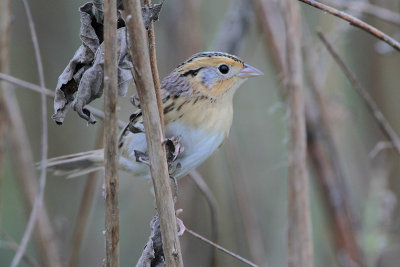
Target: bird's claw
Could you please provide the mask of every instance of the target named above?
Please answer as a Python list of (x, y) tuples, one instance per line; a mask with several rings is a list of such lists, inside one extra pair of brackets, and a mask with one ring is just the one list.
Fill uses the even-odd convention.
[[(177, 217), (176, 218), (176, 219), (178, 227), (178, 236), (182, 236), (184, 233), (186, 229), (186, 228), (182, 220)], [(182, 211), (182, 209), (180, 209), (176, 211), (176, 215), (179, 215)]]
[(173, 137), (165, 139), (163, 143), (165, 145), (167, 156), (167, 162), (170, 163), (174, 162), (177, 158), (184, 150), (184, 148), (180, 143), (181, 136), (176, 136), (178, 137)]
[(135, 154), (135, 158), (136, 162), (143, 163), (149, 166), (150, 166), (149, 158), (147, 154), (137, 150), (134, 150)]

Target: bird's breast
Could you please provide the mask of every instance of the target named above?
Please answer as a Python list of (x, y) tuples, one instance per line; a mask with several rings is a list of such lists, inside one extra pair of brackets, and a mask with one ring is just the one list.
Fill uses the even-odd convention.
[[(232, 101), (226, 101), (212, 102), (208, 97), (199, 97), (201, 98), (181, 99), (176, 99), (165, 104), (164, 112), (165, 124), (165, 134), (166, 138), (180, 138), (180, 145), (185, 149), (178, 157), (174, 163), (175, 167), (178, 163), (181, 167), (176, 169), (172, 174), (177, 178), (182, 177), (205, 161), (223, 142), (229, 132), (232, 122), (233, 111), (232, 110)], [(145, 133), (134, 134), (130, 133), (125, 139), (125, 144), (121, 150), (121, 158), (120, 163), (122, 168), (132, 172), (137, 176), (144, 177), (150, 177), (147, 165), (135, 162), (135, 151), (147, 152)]]
[(231, 98), (222, 99), (218, 101), (213, 100), (208, 97), (204, 96), (193, 97), (189, 100), (185, 100), (181, 108), (171, 109), (171, 112), (167, 113), (165, 117), (166, 125), (166, 137), (182, 137), (180, 142), (185, 151), (177, 158), (176, 163), (180, 163), (181, 169), (174, 175), (179, 178), (198, 166), (203, 162), (221, 145), (228, 134), (232, 123), (233, 111)]
[(173, 174), (178, 178), (182, 177), (205, 161), (223, 142), (228, 132), (221, 131), (219, 132), (212, 132), (199, 128), (193, 128), (181, 122), (177, 121), (171, 123), (166, 126), (166, 137), (180, 137), (180, 143), (184, 150), (178, 157), (175, 163), (181, 165)]

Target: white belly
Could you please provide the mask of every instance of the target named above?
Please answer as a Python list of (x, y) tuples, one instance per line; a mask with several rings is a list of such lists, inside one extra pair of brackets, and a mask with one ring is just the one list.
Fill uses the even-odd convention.
[(170, 123), (166, 129), (166, 136), (170, 138), (170, 137), (175, 136), (181, 136), (180, 144), (182, 145), (184, 149), (183, 153), (177, 158), (175, 164), (180, 163), (181, 168), (176, 170), (173, 174), (177, 179), (185, 175), (197, 167), (207, 159), (222, 143), (225, 137), (225, 133), (207, 133), (200, 129), (190, 129), (179, 122)]
[[(200, 129), (190, 129), (179, 122), (172, 122), (167, 125), (166, 130), (166, 137), (168, 138), (181, 136), (180, 143), (184, 150), (178, 157), (174, 163), (175, 167), (179, 162), (181, 167), (176, 169), (172, 174), (175, 178), (179, 178), (185, 175), (205, 161), (222, 143), (227, 133), (221, 133), (217, 134), (213, 133), (206, 133)], [(150, 172), (149, 167), (142, 163), (136, 162), (134, 150), (142, 151), (146, 151), (147, 146), (146, 143), (145, 134), (141, 133), (142, 134), (136, 134), (129, 139), (129, 143), (122, 149), (128, 150), (123, 153), (126, 157), (120, 157), (120, 165), (122, 169), (130, 172), (137, 177), (146, 178), (150, 178)]]

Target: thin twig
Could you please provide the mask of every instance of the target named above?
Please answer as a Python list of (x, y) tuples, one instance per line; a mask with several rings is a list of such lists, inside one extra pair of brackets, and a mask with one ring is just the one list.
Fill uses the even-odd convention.
[[(81, 202), (75, 225), (73, 236), (71, 244), (71, 252), (69, 260), (68, 266), (71, 267), (77, 266), (78, 263), (80, 250), (82, 246), (83, 237), (86, 230), (89, 217), (97, 190), (99, 181), (98, 172), (93, 172), (88, 175), (83, 193)], [(96, 148), (100, 148), (103, 144), (104, 126), (100, 126), (97, 133), (96, 142)]]
[[(156, 47), (155, 42), (154, 25), (153, 21), (151, 21), (147, 33), (148, 33), (149, 51), (150, 61), (154, 84), (157, 101), (162, 131), (164, 132), (165, 131), (163, 111), (162, 104), (161, 88), (159, 75), (157, 66)], [(152, 6), (152, 1), (150, 0), (144, 0), (144, 4), (148, 6), (150, 9)]]
[(377, 142), (373, 149), (368, 153), (369, 158), (372, 159), (376, 157), (382, 150), (386, 149), (390, 149), (394, 147), (392, 143), (390, 142), (382, 141), (378, 141), (380, 142)]
[(32, 90), (39, 93), (44, 94), (50, 97), (54, 97), (54, 92), (49, 89), (40, 87), (40, 86), (30, 83), (12, 76), (4, 73), (0, 73), (0, 79), (12, 84), (13, 84)]
[(105, 251), (106, 253), (105, 266), (110, 267), (118, 267), (120, 262), (119, 257), (119, 190), (118, 167), (118, 145), (117, 136), (118, 132), (116, 107), (117, 109), (118, 90), (117, 61), (118, 57), (117, 50), (117, 5), (116, 0), (104, 0), (104, 44), (105, 50), (104, 54), (105, 58), (104, 65), (104, 109), (105, 113), (104, 128), (104, 148), (105, 170), (105, 177), (104, 181), (105, 187)]
[[(33, 208), (38, 189), (38, 186), (36, 172), (30, 144), (29, 143), (27, 134), (28, 132), (24, 126), (21, 113), (13, 89), (4, 90), (4, 95), (7, 100), (5, 104), (10, 123), (10, 133), (8, 137), (11, 149), (10, 154), (13, 159), (14, 167), (17, 172), (17, 176), (16, 177), (21, 188), (26, 211), (28, 215)], [(39, 211), (38, 221), (35, 232), (38, 246), (43, 262), (43, 266), (62, 266), (57, 241), (55, 237), (53, 228), (46, 208), (44, 206)]]
[[(6, 241), (4, 241), (0, 240), (0, 248), (7, 248), (15, 252), (17, 252), (18, 248), (19, 247), (17, 243), (12, 240)], [(33, 267), (38, 267), (40, 266), (35, 260), (30, 257), (25, 252), (22, 258), (26, 263), (27, 264)]]
[(308, 186), (309, 186), (306, 158), (306, 140), (305, 115), (302, 76), (301, 34), (301, 26), (299, 5), (296, 0), (286, 0), (285, 7), (286, 38), (287, 64), (288, 68), (286, 82), (287, 90), (289, 99), (290, 111), (290, 130), (291, 140), (289, 148), (289, 173), (288, 182), (289, 186), (288, 215), (288, 249), (287, 253), (288, 265), (290, 267), (300, 266), (301, 267), (313, 267), (312, 225), (310, 215), (310, 206)]
[[(3, 73), (0, 73), (0, 80), (3, 80), (9, 83), (17, 85), (34, 91), (37, 92), (46, 94), (49, 97), (54, 97), (54, 92), (49, 89), (41, 87), (23, 80), (17, 78)], [(104, 120), (104, 112), (96, 108), (89, 106), (85, 106), (92, 114), (102, 120)], [(123, 128), (126, 126), (126, 122), (119, 120), (117, 125), (121, 128)]]
[(379, 19), (393, 24), (400, 25), (400, 14), (391, 10), (366, 2), (360, 1), (337, 0), (325, 0), (323, 1), (341, 8), (347, 8), (355, 11), (364, 13), (375, 17)]
[(225, 253), (235, 258), (244, 263), (248, 264), (250, 266), (257, 267), (259, 266), (246, 259), (232, 252), (213, 242), (209, 240), (197, 233), (187, 228), (184, 231), (189, 233), (195, 237), (208, 244)]
[[(23, 122), (22, 117), (14, 91), (10, 86), (5, 86), (1, 92), (4, 103), (4, 107), (9, 125), (9, 134), (8, 139), (11, 149), (10, 154), (13, 158), (14, 167), (17, 172), (17, 179), (22, 189), (22, 195), (27, 213), (32, 212), (37, 194), (38, 188), (36, 173), (33, 163), (33, 157), (26, 130)], [(53, 230), (44, 202), (43, 207), (38, 211), (39, 215), (35, 233), (38, 246), (43, 265), (48, 266), (61, 266), (60, 254), (58, 250), (58, 245), (55, 239)], [(8, 43), (9, 35), (9, 25), (2, 24), (0, 35), (1, 43)], [(11, 12), (6, 8), (0, 8), (1, 12)], [(6, 16), (0, 15), (2, 19)], [(2, 56), (2, 60), (7, 59)], [(1, 71), (7, 71), (2, 68)], [(1, 3), (8, 2), (6, 0)]]
[(212, 229), (211, 239), (216, 242), (218, 240), (219, 230), (218, 232), (217, 202), (213, 194), (208, 186), (205, 182), (201, 175), (197, 170), (194, 170), (189, 173), (190, 177), (205, 197), (209, 206), (211, 215), (211, 219)]
[[(11, 150), (10, 153), (13, 158), (14, 167), (17, 172), (17, 178), (21, 188), (22, 188), (22, 194), (26, 210), (29, 214), (33, 207), (38, 188), (36, 173), (32, 153), (27, 134), (28, 132), (25, 127), (22, 118), (21, 112), (13, 89), (9, 88), (5, 88), (4, 92), (5, 105), (10, 124), (10, 131), (9, 138)], [(61, 266), (60, 254), (58, 250), (58, 246), (55, 238), (53, 229), (45, 205), (39, 212), (38, 221), (35, 232), (38, 245), (44, 266)]]
[(376, 103), (365, 88), (361, 84), (353, 73), (345, 63), (329, 42), (325, 37), (322, 32), (317, 31), (318, 36), (325, 46), (336, 62), (342, 70), (353, 86), (364, 100), (369, 110), (372, 114), (381, 128), (383, 132), (386, 136), (392, 143), (394, 147), (396, 152), (400, 155), (400, 140), (396, 132), (394, 131)]
[(126, 20), (129, 33), (130, 43), (129, 47), (132, 59), (135, 64), (133, 72), (142, 109), (147, 143), (150, 161), (150, 168), (154, 189), (158, 214), (159, 214), (164, 254), (167, 266), (183, 266), (182, 258), (179, 240), (177, 234), (176, 219), (167, 165), (165, 148), (162, 144), (163, 139), (160, 119), (152, 76), (145, 30), (143, 23), (140, 0), (133, 1), (125, 0), (124, 4), (127, 14)]
[[(41, 129), (42, 127), (41, 140), (41, 158), (40, 169), (39, 188), (35, 200), (32, 211), (27, 224), (22, 240), (18, 249), (11, 263), (11, 267), (17, 267), (24, 254), (28, 243), (31, 237), (36, 221), (36, 219), (42, 206), (43, 199), (46, 182), (46, 178), (47, 172), (46, 167), (46, 163), (48, 152), (48, 138), (47, 111), (46, 94), (41, 92), (41, 110), (42, 108), (41, 117), (42, 122)], [(31, 34), (31, 38), (33, 43), (39, 78), (40, 86), (45, 89), (44, 73), (43, 70), (42, 58), (41, 60), (40, 50), (35, 28), (33, 19), (31, 13), (27, 0), (22, 0), (24, 5), (29, 24)]]
[(342, 11), (340, 11), (334, 8), (312, 0), (297, 0), (302, 2), (338, 17), (349, 22), (353, 25), (369, 33), (385, 42), (400, 52), (400, 43), (395, 40), (395, 39), (391, 37), (374, 27), (369, 24)]

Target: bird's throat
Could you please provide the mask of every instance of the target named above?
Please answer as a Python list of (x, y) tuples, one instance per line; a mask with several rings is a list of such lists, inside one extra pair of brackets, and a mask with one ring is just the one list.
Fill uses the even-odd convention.
[(194, 129), (201, 129), (206, 132), (213, 133), (223, 133), (227, 135), (231, 126), (233, 114), (232, 99), (227, 98), (219, 99), (214, 99), (203, 95), (199, 95), (188, 99), (183, 98), (174, 100), (174, 104), (165, 103), (167, 110), (164, 107), (165, 122), (169, 123), (177, 121)]

